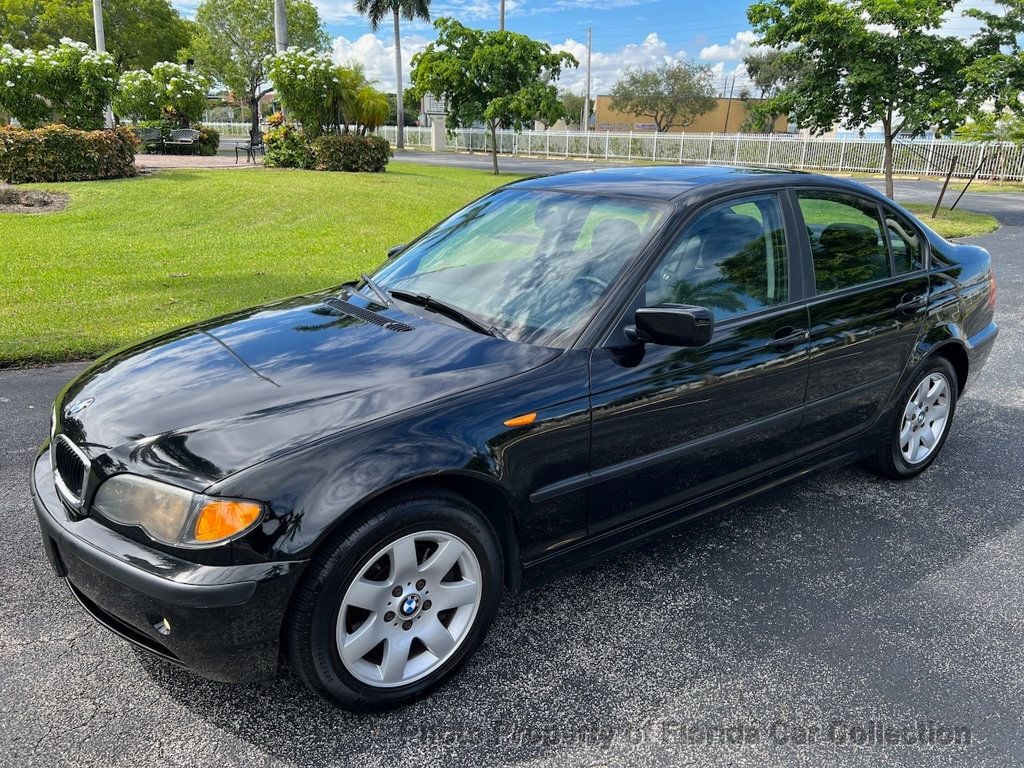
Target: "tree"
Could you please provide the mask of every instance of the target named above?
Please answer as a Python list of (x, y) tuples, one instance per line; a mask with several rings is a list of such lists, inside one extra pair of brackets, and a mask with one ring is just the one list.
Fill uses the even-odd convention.
[[(420, 110), (420, 105), (419, 101), (416, 97), (414, 89), (405, 87), (403, 98), (404, 126), (412, 126), (416, 125), (419, 118)], [(389, 108), (389, 112), (385, 125), (397, 124), (397, 95), (389, 93), (387, 97)]]
[[(251, 112), (251, 132), (254, 137), (259, 134), (260, 100), (273, 90), (268, 86), (267, 65), (275, 53), (275, 36), (273, 20), (273, 0), (202, 0), (196, 11), (196, 28), (190, 52), (200, 71), (212, 80), (220, 82), (249, 104)], [(327, 50), (328, 40), (315, 7), (310, 0), (286, 0), (289, 40), (297, 47), (317, 51)]]
[(763, 45), (786, 51), (785, 57), (798, 56), (807, 62), (799, 78), (771, 99), (773, 108), (781, 114), (792, 114), (800, 126), (819, 132), (830, 131), (837, 122), (849, 129), (865, 129), (880, 122), (883, 130), (886, 195), (893, 197), (892, 165), (894, 141), (897, 135), (918, 136), (930, 127), (951, 132), (973, 109), (965, 95), (966, 82), (964, 70), (971, 60), (971, 52), (965, 41), (938, 33), (945, 14), (953, 8), (956, 0), (918, 0), (910, 4), (885, 0), (764, 0), (749, 7), (748, 16)]
[(109, 54), (96, 52), (86, 43), (63, 40), (59, 46), (49, 46), (41, 51), (19, 50), (5, 43), (0, 49), (0, 112), (8, 112), (25, 127), (31, 129), (53, 122), (61, 122), (73, 128), (94, 130), (104, 126), (104, 110), (112, 97), (116, 86), (117, 74), (113, 59)]
[(585, 99), (584, 96), (577, 94), (567, 89), (564, 89), (559, 92), (559, 98), (566, 116), (567, 122), (571, 124), (583, 120), (581, 125), (586, 126), (586, 120), (588, 116), (583, 116), (583, 112)]
[[(118, 70), (149, 69), (159, 61), (176, 61), (180, 50), (187, 47), (191, 38), (191, 23), (183, 19), (168, 0), (103, 0), (106, 47), (114, 58)], [(65, 37), (94, 43), (91, 0), (0, 0), (0, 43), (9, 43), (17, 48), (42, 48), (49, 45), (56, 45)]]
[(637, 116), (647, 117), (653, 120), (659, 132), (665, 132), (676, 126), (687, 127), (699, 116), (713, 109), (717, 105), (710, 67), (686, 62), (674, 64), (664, 64), (654, 69), (637, 68), (627, 69), (611, 91), (611, 105), (613, 109)]
[(755, 51), (745, 56), (743, 61), (746, 72), (758, 92), (757, 100), (751, 99), (748, 94), (741, 93), (741, 97), (747, 102), (748, 122), (753, 130), (765, 133), (773, 133), (776, 120), (786, 114), (777, 111), (777, 96), (787, 87), (798, 79), (807, 62), (799, 52), (789, 52), (780, 50), (768, 49)]
[(494, 174), (498, 174), (497, 145), (497, 129), (499, 125), (520, 130), (539, 116), (550, 124), (565, 115), (555, 84), (564, 67), (578, 67), (578, 61), (568, 52), (553, 52), (547, 43), (536, 41), (524, 35), (507, 31), (489, 32), (468, 28), (452, 18), (439, 18), (434, 25), (438, 32), (437, 40), (413, 58), (412, 80), (418, 97), (428, 93), (444, 100), (448, 109), (446, 123), (449, 130), (483, 121), (489, 127)]
[(977, 9), (967, 9), (964, 13), (982, 21), (984, 26), (974, 37), (977, 59), (966, 69), (969, 86), (977, 92), (976, 101), (992, 99), (996, 113), (1002, 113), (1005, 109), (1024, 116), (1024, 49), (1020, 43), (1024, 33), (1024, 0), (995, 0), (996, 4), (1004, 6), (1004, 13), (994, 13)]
[(980, 113), (975, 115), (973, 119), (955, 132), (955, 137), (960, 140), (988, 144), (995, 144), (997, 148), (994, 156), (990, 155), (991, 161), (990, 179), (994, 180), (998, 176), (1005, 179), (1005, 169), (1003, 165), (1007, 144), (1013, 144), (1024, 147), (1024, 115), (1016, 115), (1007, 107), (1000, 113)]
[[(355, 7), (360, 14), (367, 16), (372, 31), (376, 32), (382, 20), (390, 14), (393, 19), (394, 52), (396, 81), (396, 113), (404, 113), (404, 101), (400, 25), (400, 16), (411, 21), (418, 18), (428, 22), (430, 18), (429, 8), (430, 0), (356, 0)], [(398, 121), (396, 146), (400, 149), (404, 148), (404, 121)]]
[(153, 66), (151, 72), (140, 70), (129, 71), (122, 75), (112, 104), (114, 112), (121, 117), (129, 117), (136, 120), (157, 120), (163, 118), (175, 119), (181, 125), (186, 126), (199, 121), (206, 106), (208, 83), (204, 77), (182, 65), (169, 62), (160, 62)]

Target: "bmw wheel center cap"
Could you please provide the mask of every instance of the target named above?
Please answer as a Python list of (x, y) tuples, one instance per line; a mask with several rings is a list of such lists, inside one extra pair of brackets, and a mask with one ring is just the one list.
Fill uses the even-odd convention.
[(408, 594), (402, 601), (400, 605), (400, 612), (403, 617), (409, 618), (416, 614), (420, 606), (421, 600), (419, 594)]

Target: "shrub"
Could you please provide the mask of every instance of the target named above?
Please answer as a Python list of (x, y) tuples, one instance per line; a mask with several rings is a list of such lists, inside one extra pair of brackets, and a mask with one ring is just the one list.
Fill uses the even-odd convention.
[(196, 129), (200, 132), (199, 141), (199, 154), (203, 156), (212, 156), (216, 155), (219, 147), (220, 139), (220, 133), (214, 129), (197, 124)]
[(110, 131), (81, 131), (62, 125), (52, 125), (44, 128), (32, 130), (10, 127), (0, 127), (0, 179), (12, 183), (77, 181), (99, 179), (130, 177), (136, 175), (135, 150), (138, 140), (130, 130), (121, 128)]
[(103, 126), (105, 107), (113, 96), (116, 85), (117, 70), (113, 57), (106, 53), (94, 52), (87, 44), (63, 39), (58, 47), (50, 46), (40, 51), (18, 50), (7, 44), (0, 47), (0, 111), (8, 112), (27, 128), (34, 128), (52, 121), (62, 122), (74, 128), (97, 129)]
[(286, 106), (290, 117), (300, 123), (311, 140), (354, 124), (358, 128), (373, 130), (385, 120), (389, 113), (387, 96), (371, 87), (361, 68), (334, 64), (330, 55), (312, 50), (289, 49), (266, 59), (269, 74), (277, 93)]
[(313, 151), (316, 170), (364, 172), (384, 172), (392, 154), (391, 145), (380, 136), (360, 136), (352, 134), (322, 136), (314, 142)]
[(117, 115), (138, 120), (156, 120), (162, 117), (177, 121), (178, 126), (185, 126), (199, 120), (207, 105), (206, 94), (208, 82), (204, 77), (182, 65), (169, 62), (159, 62), (153, 66), (150, 72), (139, 70), (127, 72), (122, 75), (113, 102), (113, 109)]
[(313, 153), (311, 143), (303, 131), (293, 126), (286, 124), (268, 131), (264, 136), (266, 151), (264, 165), (272, 167), (309, 169), (313, 167)]

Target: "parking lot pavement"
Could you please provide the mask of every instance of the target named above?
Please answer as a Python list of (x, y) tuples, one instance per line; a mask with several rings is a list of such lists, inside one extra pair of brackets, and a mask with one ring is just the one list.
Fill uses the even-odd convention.
[[(935, 465), (918, 479), (895, 485), (850, 467), (820, 474), (703, 519), (653, 545), (505, 601), (486, 643), (462, 675), (430, 699), (391, 714), (363, 718), (334, 710), (286, 676), (273, 688), (216, 685), (138, 654), (90, 620), (53, 575), (44, 559), (26, 484), (35, 448), (45, 434), (51, 398), (81, 364), (0, 373), (0, 488), (5, 502), (0, 520), (0, 765), (320, 766), (579, 765), (880, 766), (939, 765), (1003, 766), (1024, 764), (1024, 469), (1020, 457), (1024, 427), (1024, 270), (1021, 251), (1024, 207), (1014, 196), (974, 195), (970, 207), (994, 211), (1009, 225), (978, 241), (992, 250), (999, 276), (1001, 336), (981, 381), (962, 400), (947, 446)], [(955, 727), (960, 744), (942, 744)]]

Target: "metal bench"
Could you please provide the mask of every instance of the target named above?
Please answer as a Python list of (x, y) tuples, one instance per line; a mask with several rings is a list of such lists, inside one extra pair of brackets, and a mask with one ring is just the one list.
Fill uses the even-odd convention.
[(142, 144), (142, 148), (144, 151), (150, 147), (156, 147), (157, 151), (161, 150), (163, 146), (163, 136), (160, 127), (142, 128), (136, 132)]
[(265, 146), (261, 132), (250, 136), (248, 142), (237, 142), (235, 146), (235, 163), (237, 164), (241, 152), (245, 152), (247, 165), (250, 161), (256, 164), (256, 158), (257, 152), (265, 156)]
[(171, 131), (169, 139), (163, 142), (163, 145), (168, 148), (174, 148), (189, 149), (194, 154), (198, 148), (199, 144), (198, 140), (200, 136), (200, 131), (193, 129), (176, 129)]

